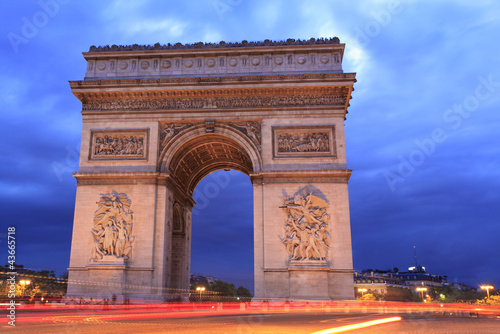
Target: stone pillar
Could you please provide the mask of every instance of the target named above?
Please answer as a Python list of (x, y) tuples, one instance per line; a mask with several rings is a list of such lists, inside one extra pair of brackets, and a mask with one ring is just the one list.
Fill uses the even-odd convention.
[(263, 201), (264, 197), (264, 186), (261, 178), (253, 176), (251, 179), (253, 185), (254, 219), (254, 290), (255, 300), (264, 300), (266, 296), (265, 291), (266, 291), (264, 283), (264, 267), (265, 269), (264, 258), (264, 205)]
[[(353, 299), (352, 265), (349, 214), (347, 199), (347, 184), (348, 172), (340, 173), (339, 182), (309, 183), (293, 182), (293, 178), (277, 177), (269, 178), (265, 177), (258, 182), (254, 181), (255, 231), (255, 300), (297, 300), (306, 299), (310, 300)], [(296, 180), (301, 181), (304, 177), (297, 175)]]
[[(69, 271), (69, 286), (67, 295), (73, 297), (111, 298), (113, 296), (141, 300), (145, 298), (156, 300), (163, 300), (163, 296), (165, 269), (164, 254), (168, 252), (169, 238), (165, 237), (167, 228), (165, 223), (170, 215), (164, 204), (168, 191), (166, 187), (156, 185), (156, 174), (145, 174), (119, 175), (121, 182), (113, 178), (101, 179), (91, 174), (76, 174), (78, 182), (71, 259)], [(109, 226), (109, 238), (114, 237), (114, 253), (106, 248), (106, 227), (107, 221), (114, 221), (115, 227)], [(128, 216), (127, 220), (118, 220), (112, 206), (126, 208)], [(127, 249), (127, 253), (120, 253), (118, 249), (122, 243), (127, 243), (123, 249)], [(119, 231), (124, 224), (129, 224), (128, 231)], [(120, 200), (112, 200), (111, 195), (120, 198)], [(105, 252), (96, 256), (96, 252)], [(101, 240), (102, 245), (96, 240)]]

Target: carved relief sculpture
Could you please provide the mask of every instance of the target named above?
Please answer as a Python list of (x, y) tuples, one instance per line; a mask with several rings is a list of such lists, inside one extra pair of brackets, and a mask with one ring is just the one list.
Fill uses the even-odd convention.
[(284, 133), (278, 135), (278, 152), (330, 152), (328, 133)]
[(318, 126), (279, 126), (273, 127), (273, 146), (275, 158), (293, 158), (310, 156), (311, 157), (336, 157), (335, 134), (335, 128), (334, 124)]
[(94, 156), (109, 155), (139, 155), (143, 154), (144, 150), (144, 138), (140, 136), (109, 136), (106, 135), (102, 136), (96, 136), (95, 140), (94, 151)]
[(91, 261), (99, 261), (106, 258), (121, 259), (127, 259), (131, 258), (132, 245), (135, 238), (132, 234), (133, 216), (133, 212), (130, 210), (131, 202), (126, 194), (114, 192), (102, 195), (100, 199), (97, 203), (99, 207), (94, 216), (92, 232), (94, 240), (91, 256)]
[(261, 126), (259, 122), (253, 121), (245, 121), (247, 122), (229, 123), (229, 124), (235, 127), (242, 132), (247, 135), (247, 137), (251, 139), (258, 148), (260, 148), (261, 142)]
[(161, 146), (162, 147), (164, 147), (175, 135), (184, 130), (194, 125), (195, 124), (182, 124), (168, 123), (163, 126), (163, 130), (160, 136)]
[(327, 230), (329, 223), (329, 216), (327, 212), (329, 206), (327, 202), (319, 197), (304, 189), (303, 194), (296, 194), (293, 196), (284, 198), (283, 209), (287, 216), (284, 226), (285, 235), (281, 240), (285, 247), (290, 260), (326, 260), (328, 251), (330, 247), (330, 236)]
[(216, 97), (207, 101), (205, 98), (193, 98), (181, 99), (177, 98), (165, 99), (153, 99), (109, 100), (92, 100), (83, 103), (83, 111), (112, 110), (147, 110), (192, 109), (215, 108), (253, 108), (310, 106), (317, 105), (324, 105), (341, 106), (345, 104), (345, 99), (343, 95), (339, 94), (326, 94), (322, 95), (307, 95), (285, 96), (264, 96), (242, 97)]
[(146, 159), (146, 154), (148, 130), (146, 129), (139, 130), (96, 130), (92, 131), (91, 139), (90, 160), (126, 159)]
[[(207, 132), (213, 132), (214, 122), (213, 120), (208, 120), (203, 123), (166, 123), (162, 125), (162, 131), (160, 137), (161, 146), (162, 150), (168, 143), (172, 138), (181, 132), (189, 128), (197, 125), (204, 124)], [(232, 126), (244, 134), (260, 149), (261, 141), (261, 126), (259, 122), (255, 121), (243, 121), (245, 122), (229, 123), (220, 123)]]

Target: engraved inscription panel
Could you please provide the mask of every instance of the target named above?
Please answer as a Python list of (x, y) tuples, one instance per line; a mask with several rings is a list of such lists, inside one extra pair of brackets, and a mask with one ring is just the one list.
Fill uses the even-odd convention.
[(336, 153), (334, 125), (316, 126), (281, 126), (273, 127), (273, 144), (274, 158), (279, 158), (316, 157), (335, 157)]
[(149, 129), (135, 129), (133, 130), (92, 130), (89, 156), (89, 160), (146, 160), (149, 136)]

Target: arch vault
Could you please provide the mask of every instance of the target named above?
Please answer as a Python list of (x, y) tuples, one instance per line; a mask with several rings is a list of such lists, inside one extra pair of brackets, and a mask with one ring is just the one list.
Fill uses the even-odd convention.
[(69, 275), (68, 297), (142, 299), (162, 301), (187, 297), (189, 293), (191, 226), (194, 190), (199, 181), (214, 170), (233, 169), (249, 175), (254, 189), (254, 226), (255, 300), (290, 299), (310, 299), (325, 300), (353, 298), (352, 257), (347, 186), (351, 171), (346, 168), (344, 122), (355, 79), (355, 73), (344, 73), (341, 66), (344, 48), (337, 38), (304, 41), (222, 43), (214, 44), (91, 47), (84, 55), (87, 62), (87, 72), (84, 80), (70, 82), (72, 90), (82, 103), (83, 126), (79, 170), (74, 176), (78, 180)]

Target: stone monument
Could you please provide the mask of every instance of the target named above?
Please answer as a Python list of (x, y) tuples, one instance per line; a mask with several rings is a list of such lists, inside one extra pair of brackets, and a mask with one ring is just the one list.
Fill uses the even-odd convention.
[(159, 301), (188, 298), (189, 293), (191, 232), (193, 192), (198, 182), (211, 172), (222, 169), (233, 169), (248, 174), (253, 184), (254, 212), (255, 300), (334, 300), (354, 298), (348, 191), (348, 182), (351, 172), (346, 166), (344, 122), (356, 74), (342, 72), (344, 45), (336, 38), (322, 39), (229, 43), (207, 43), (143, 46), (138, 45), (93, 47), (83, 54), (87, 64), (85, 79), (70, 82), (72, 92), (82, 103), (83, 124), (79, 170), (74, 176), (78, 179), (69, 275), (68, 296)]

